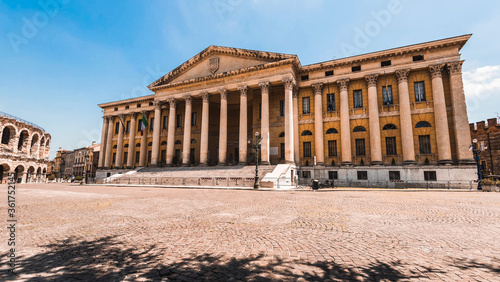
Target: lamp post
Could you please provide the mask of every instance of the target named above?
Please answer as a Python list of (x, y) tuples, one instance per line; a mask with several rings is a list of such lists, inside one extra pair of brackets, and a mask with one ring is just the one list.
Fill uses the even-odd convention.
[(479, 153), (483, 150), (488, 148), (486, 147), (483, 148), (482, 144), (480, 145), (478, 145), (478, 143), (477, 139), (474, 139), (472, 145), (470, 145), (470, 149), (471, 149), (474, 155), (474, 158), (476, 162), (478, 179), (477, 180), (478, 183), (477, 190), (482, 190), (482, 182), (481, 184), (482, 178), (481, 167), (480, 162), (480, 158)]
[(259, 189), (260, 187), (260, 182), (258, 174), (259, 153), (259, 151), (261, 147), (261, 142), (263, 138), (262, 137), (259, 132), (256, 132), (255, 134), (256, 140), (254, 146), (254, 147), (256, 151), (256, 162), (255, 160), (256, 165), (255, 176), (254, 189)]

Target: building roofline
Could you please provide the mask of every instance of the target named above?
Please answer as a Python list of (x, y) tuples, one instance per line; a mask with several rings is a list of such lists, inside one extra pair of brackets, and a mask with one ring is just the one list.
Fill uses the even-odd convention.
[(145, 101), (154, 100), (155, 95), (153, 94), (145, 96), (144, 96), (128, 99), (114, 101), (100, 104), (98, 104), (99, 107), (103, 109), (109, 107), (121, 105), (136, 102), (140, 102)]

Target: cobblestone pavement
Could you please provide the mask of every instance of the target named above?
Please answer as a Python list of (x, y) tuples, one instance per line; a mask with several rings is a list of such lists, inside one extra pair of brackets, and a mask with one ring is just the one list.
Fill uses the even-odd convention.
[[(17, 277), (9, 278), (24, 281), (76, 281), (225, 280), (259, 281), (280, 280), (369, 280), (374, 281), (423, 280), (499, 281), (500, 273), (500, 194), (472, 191), (378, 190), (288, 191), (245, 191), (201, 189), (167, 189), (136, 187), (87, 187), (64, 184), (39, 184), (35, 185), (18, 185), (16, 199), (18, 218), (16, 233)], [(8, 246), (6, 228), (1, 228), (0, 255), (2, 259), (0, 280), (6, 277)], [(0, 212), (3, 224), (7, 224), (7, 186), (1, 185)]]

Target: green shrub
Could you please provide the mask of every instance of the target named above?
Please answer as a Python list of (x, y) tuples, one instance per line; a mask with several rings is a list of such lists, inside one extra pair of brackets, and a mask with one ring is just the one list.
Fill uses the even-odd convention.
[(424, 163), (427, 165), (431, 164), (430, 163), (428, 158), (426, 156)]
[(335, 162), (332, 158), (331, 165), (331, 166), (335, 166)]
[(392, 158), (391, 164), (394, 165), (396, 165), (396, 163), (394, 158)]
[(365, 160), (361, 159), (360, 164), (363, 165), (364, 165), (364, 161)]
[(309, 166), (309, 160), (306, 160), (306, 162), (305, 166)]

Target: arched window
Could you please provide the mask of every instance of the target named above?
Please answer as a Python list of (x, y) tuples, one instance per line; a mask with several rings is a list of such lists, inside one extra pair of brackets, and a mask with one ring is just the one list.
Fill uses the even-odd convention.
[(282, 132), (279, 134), (279, 138), (281, 138), (285, 136), (285, 134), (286, 133)]
[(195, 139), (191, 139), (191, 144), (196, 144), (196, 140)]
[(167, 145), (167, 142), (166, 141), (162, 141), (161, 143), (162, 147), (163, 145)]
[(431, 127), (431, 124), (429, 122), (425, 121), (420, 121), (416, 124), (415, 128), (422, 128)]
[(176, 140), (174, 144), (177, 145), (181, 144), (181, 141), (180, 140)]
[(149, 141), (148, 146), (152, 146), (152, 142), (150, 142)]
[(334, 134), (338, 133), (338, 130), (334, 128), (329, 128), (326, 132), (326, 134)]
[(390, 130), (397, 129), (397, 126), (393, 124), (386, 124), (385, 126), (384, 124), (383, 130)]
[(137, 142), (136, 147), (140, 147), (140, 143), (138, 143)]
[(6, 126), (3, 130), (1, 143), (4, 144), (8, 145), (10, 140), (10, 135), (11, 133), (9, 128), (7, 127)]
[(128, 148), (129, 146), (129, 144), (125, 144), (124, 147), (124, 148)]
[(301, 134), (303, 136), (309, 136), (313, 135), (312, 132), (308, 130), (304, 130)]
[(114, 144), (113, 149), (117, 149), (117, 145), (115, 145)]
[(356, 126), (353, 130), (353, 132), (366, 132), (366, 128), (362, 126)]

